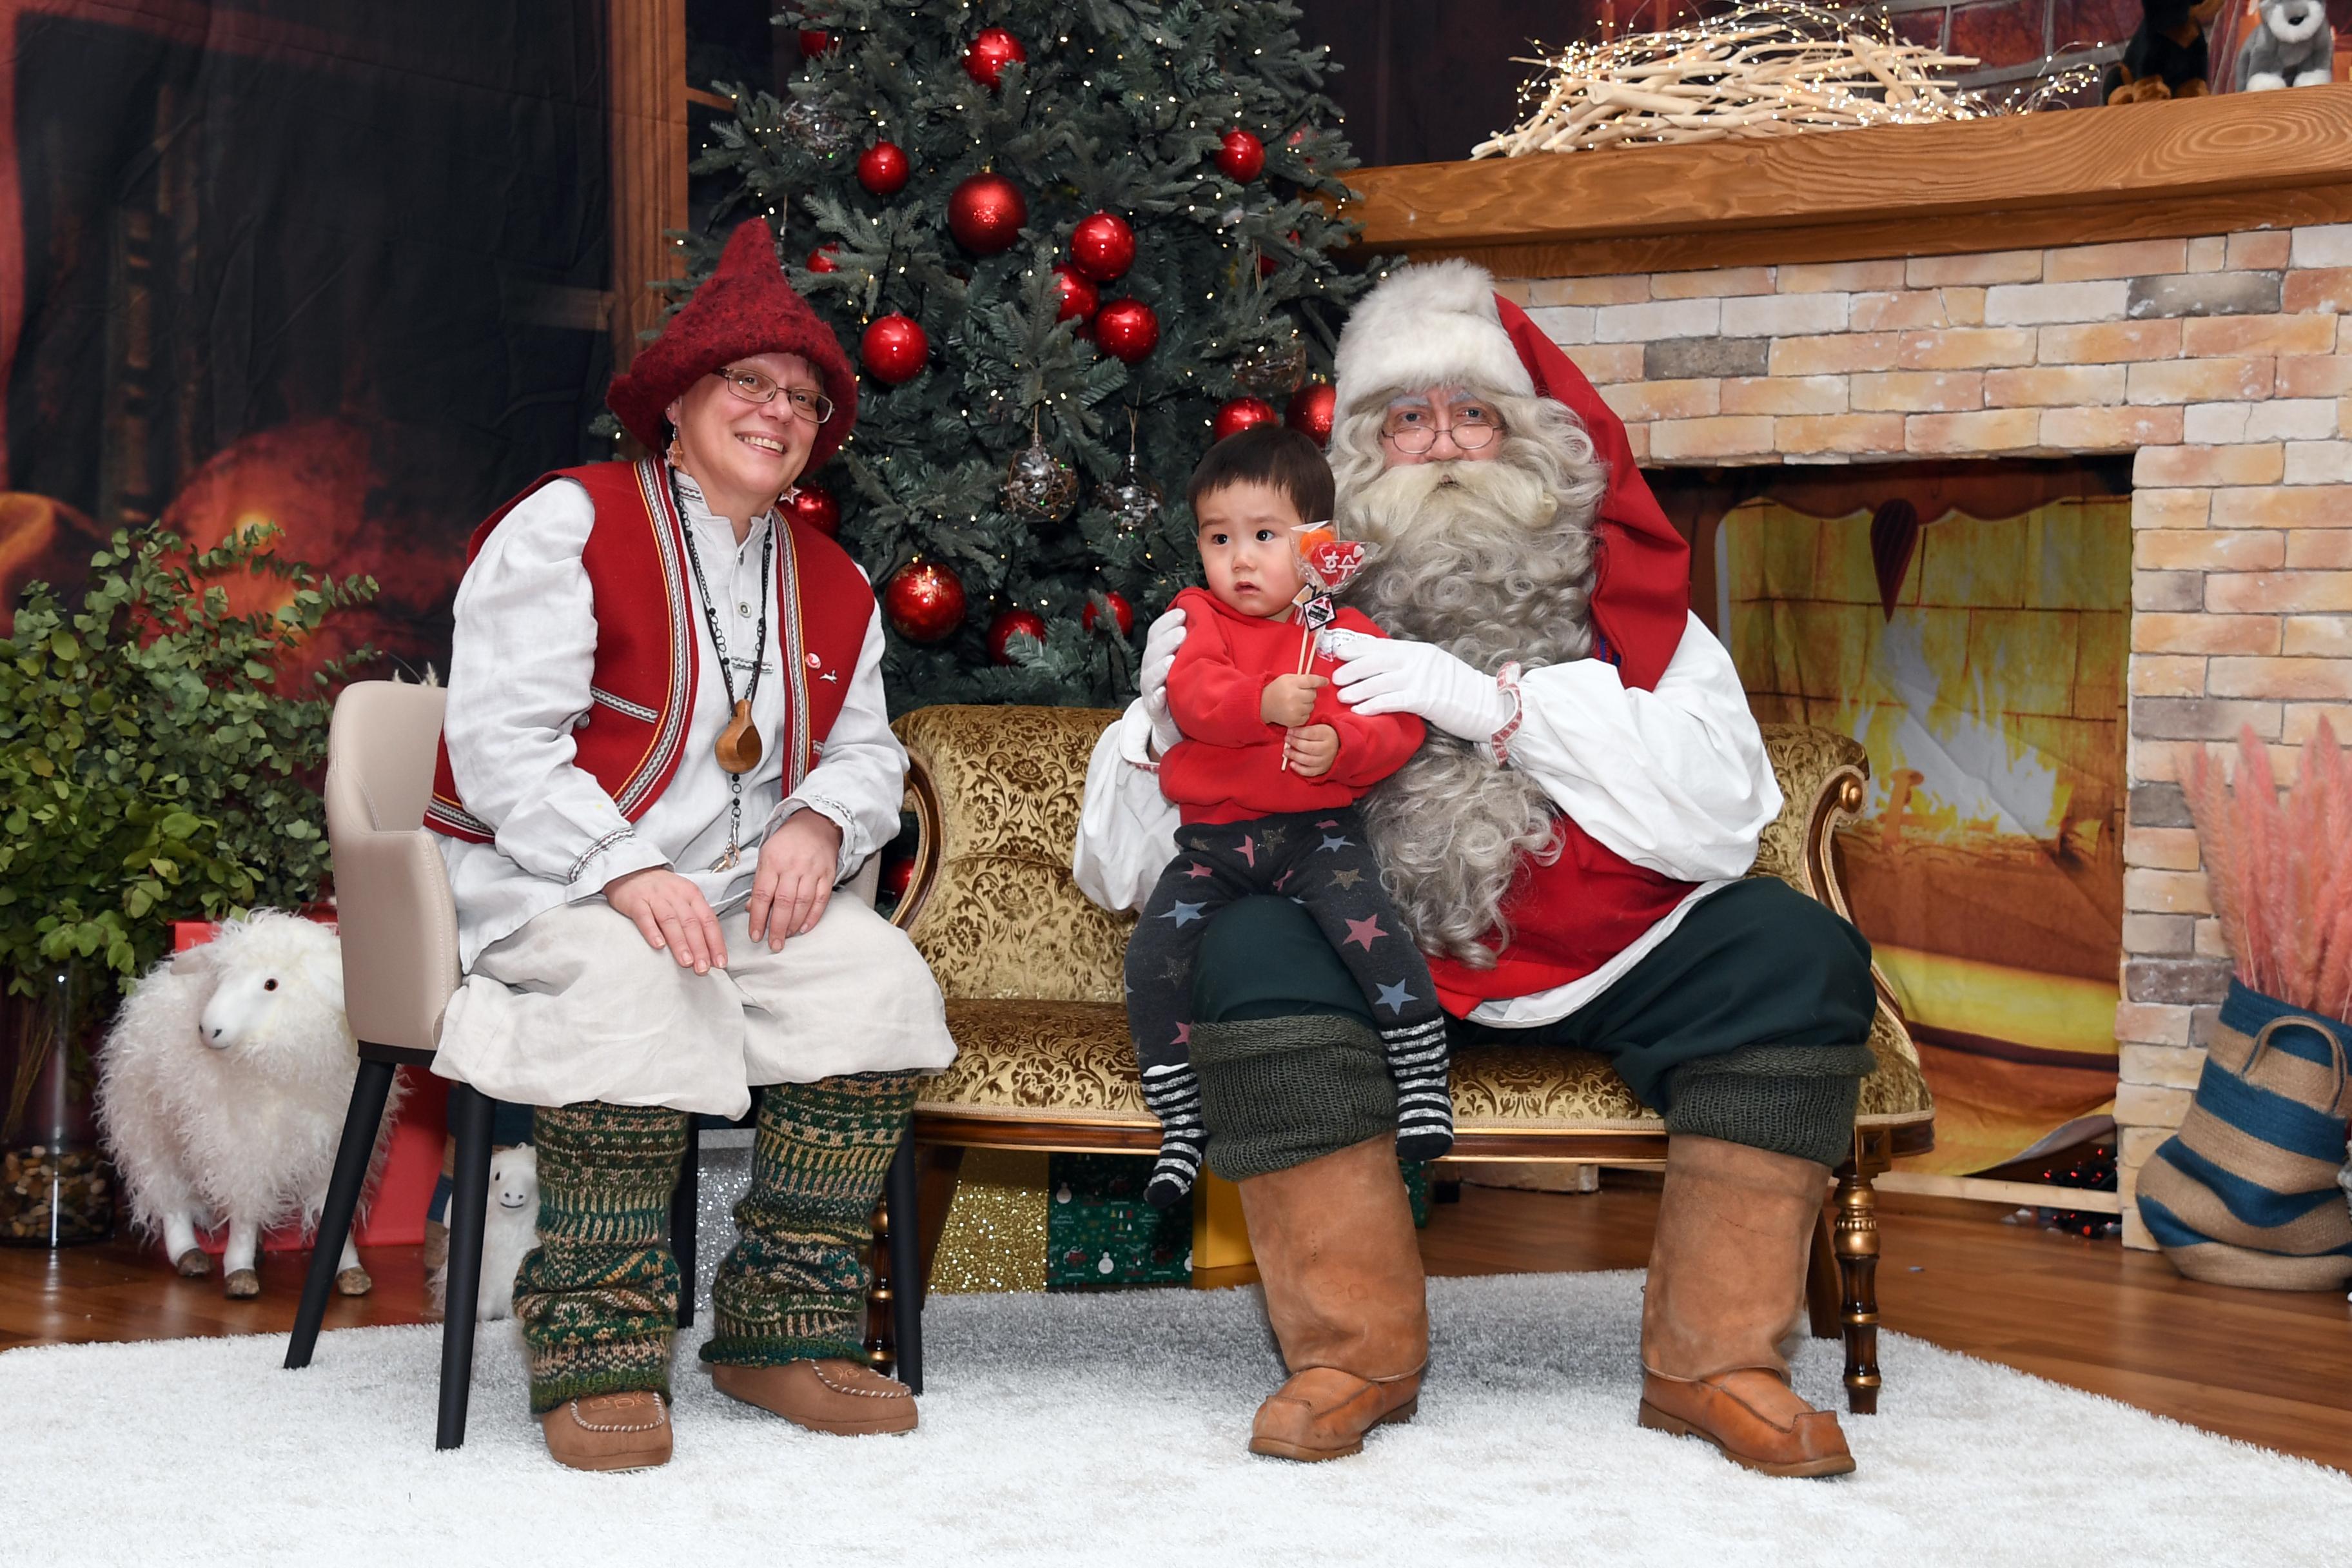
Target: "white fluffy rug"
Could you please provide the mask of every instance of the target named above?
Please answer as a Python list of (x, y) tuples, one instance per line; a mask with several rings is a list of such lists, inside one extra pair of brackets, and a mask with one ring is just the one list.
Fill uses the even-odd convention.
[[(1433, 1281), (1436, 1368), (1413, 1425), (1381, 1430), (1358, 1459), (1311, 1467), (1251, 1458), (1242, 1449), (1254, 1404), (1278, 1378), (1256, 1291), (937, 1297), (927, 1314), (929, 1381), (920, 1431), (903, 1438), (818, 1437), (715, 1395), (688, 1352), (679, 1359), (677, 1459), (665, 1470), (600, 1478), (560, 1471), (526, 1415), (519, 1341), (510, 1323), (485, 1327), (467, 1447), (439, 1455), (431, 1447), (437, 1330), (360, 1329), (324, 1335), (311, 1370), (284, 1373), (280, 1337), (20, 1350), (0, 1355), (0, 1561), (28, 1564), (664, 1565), (884, 1563), (1250, 1564), (1699, 1564), (2141, 1565), (2343, 1564), (2352, 1542), (2352, 1479), (1904, 1338), (1885, 1336), (1883, 1414), (1846, 1420), (1860, 1471), (1834, 1481), (1771, 1480), (1735, 1469), (1702, 1446), (1635, 1427), (1638, 1275), (1619, 1272)], [(1800, 1387), (1822, 1404), (1838, 1398), (1838, 1351), (1822, 1341), (1801, 1359)]]

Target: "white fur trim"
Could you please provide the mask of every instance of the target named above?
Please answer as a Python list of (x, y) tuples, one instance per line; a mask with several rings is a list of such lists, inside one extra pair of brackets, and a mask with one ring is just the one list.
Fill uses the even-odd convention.
[(1454, 384), (1491, 394), (1532, 396), (1535, 383), (1499, 322), (1490, 273), (1473, 262), (1453, 259), (1404, 267), (1377, 286), (1356, 306), (1341, 332), (1336, 356), (1336, 405), (1343, 416), (1371, 400), (1439, 384)]

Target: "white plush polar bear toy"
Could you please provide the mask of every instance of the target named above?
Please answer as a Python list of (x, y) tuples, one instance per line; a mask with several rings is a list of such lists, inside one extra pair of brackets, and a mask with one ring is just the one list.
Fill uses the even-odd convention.
[[(231, 1298), (257, 1295), (257, 1249), (261, 1231), (293, 1217), (314, 1226), (324, 1203), (357, 1067), (356, 1047), (343, 1014), (342, 968), (338, 937), (314, 921), (264, 910), (223, 926), (213, 942), (155, 965), (121, 1006), (100, 1056), (99, 1113), (140, 1230), (162, 1233), (166, 1253), (184, 1275), (200, 1277), (210, 1268), (196, 1228), (226, 1221), (225, 1289)], [(347, 1237), (336, 1284), (343, 1295), (363, 1295), (373, 1285)], [(373, 1154), (370, 1182), (380, 1171), (399, 1092), (396, 1085)]]
[(2240, 91), (2253, 91), (2323, 84), (2331, 80), (2334, 36), (2327, 25), (2325, 0), (2260, 0), (2260, 24), (2240, 51), (2238, 72)]

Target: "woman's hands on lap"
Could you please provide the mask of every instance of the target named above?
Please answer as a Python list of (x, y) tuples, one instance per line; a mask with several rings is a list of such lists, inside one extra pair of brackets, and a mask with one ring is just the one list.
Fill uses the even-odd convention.
[(837, 872), (842, 834), (838, 826), (814, 809), (801, 808), (786, 820), (761, 847), (752, 894), (748, 908), (751, 937), (780, 952), (788, 937), (802, 935), (814, 927), (827, 906)]
[(727, 955), (717, 918), (697, 884), (667, 867), (656, 867), (630, 872), (607, 883), (602, 891), (611, 906), (632, 921), (654, 950), (669, 952), (681, 967), (692, 968), (698, 975), (727, 965)]

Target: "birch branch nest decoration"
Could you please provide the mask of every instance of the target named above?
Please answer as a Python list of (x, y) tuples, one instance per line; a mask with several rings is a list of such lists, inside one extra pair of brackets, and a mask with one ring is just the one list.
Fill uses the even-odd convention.
[(1744, 6), (1675, 29), (1572, 45), (1544, 58), (1518, 59), (1545, 69), (1521, 91), (1532, 109), (1518, 125), (1476, 146), (1473, 158), (1631, 145), (1687, 143), (1738, 137), (1773, 137), (1873, 125), (1968, 120), (2040, 108), (2088, 80), (2080, 67), (2050, 75), (2000, 100), (1937, 79), (1933, 71), (1977, 66), (1978, 60), (1895, 40), (1883, 14), (1870, 20), (1786, 1)]

